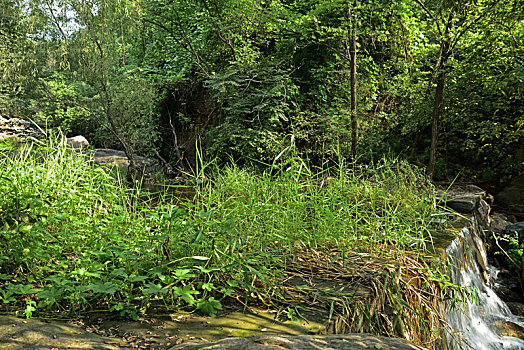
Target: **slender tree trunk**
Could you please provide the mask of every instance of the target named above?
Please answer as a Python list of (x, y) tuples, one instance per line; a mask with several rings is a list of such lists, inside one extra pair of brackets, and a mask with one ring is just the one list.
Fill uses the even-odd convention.
[(430, 152), (430, 158), (428, 166), (428, 170), (427, 174), (430, 179), (432, 179), (434, 173), (436, 161), (436, 154), (438, 138), (439, 126), (439, 122), (442, 108), (444, 85), (445, 87), (445, 74), (441, 73), (438, 78), (433, 109), (432, 120), (432, 132)]
[[(446, 80), (446, 71), (445, 67), (450, 55), (450, 45), (451, 43), (450, 32), (453, 27), (453, 22), (454, 14), (452, 11), (449, 15), (444, 36), (441, 41), (438, 60), (435, 66), (433, 76), (436, 76), (437, 80), (437, 84), (433, 106), (432, 121), (432, 133), (430, 151), (430, 157), (427, 170), (427, 177), (432, 180), (435, 168), (436, 160), (438, 137), (440, 118), (442, 111), (443, 97)], [(431, 87), (429, 84), (428, 89)], [(430, 85), (432, 82), (430, 79)]]
[(355, 11), (352, 12), (350, 7), (348, 5), (348, 18), (350, 22), (351, 27), (350, 32), (350, 83), (351, 121), (352, 135), (351, 150), (353, 157), (356, 157), (358, 150), (358, 129), (357, 106), (357, 88), (356, 67), (357, 69), (356, 60), (356, 30), (357, 26), (356, 15)]

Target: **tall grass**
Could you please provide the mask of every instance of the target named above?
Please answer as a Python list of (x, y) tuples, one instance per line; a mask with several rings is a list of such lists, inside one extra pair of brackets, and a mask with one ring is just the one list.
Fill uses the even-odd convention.
[[(338, 329), (403, 335), (400, 324), (415, 332), (415, 325), (405, 325), (400, 316), (421, 320), (438, 314), (437, 300), (445, 279), (429, 266), (431, 262), (426, 250), (432, 241), (431, 216), (438, 214), (431, 186), (417, 169), (397, 159), (367, 166), (341, 163), (335, 168), (315, 169), (291, 152), (284, 152), (262, 172), (232, 165), (220, 168), (202, 162), (196, 172), (194, 199), (173, 198), (168, 192), (157, 194), (153, 200), (144, 200), (144, 192), (129, 189), (105, 167), (92, 166), (88, 156), (66, 149), (63, 139), (53, 139), (43, 147), (27, 145), (16, 153), (0, 157), (0, 191), (5, 194), (0, 205), (0, 284), (4, 309), (24, 311), (28, 316), (42, 312), (79, 312), (96, 309), (106, 309), (136, 318), (154, 306), (172, 310), (189, 307), (214, 316), (224, 299), (230, 296), (243, 304), (261, 303), (282, 309), (291, 317), (297, 316), (304, 307), (323, 311), (333, 320), (342, 314), (346, 326)], [(424, 287), (433, 291), (430, 298), (420, 289)], [(443, 320), (436, 316), (435, 324)], [(425, 332), (435, 328), (433, 323)]]

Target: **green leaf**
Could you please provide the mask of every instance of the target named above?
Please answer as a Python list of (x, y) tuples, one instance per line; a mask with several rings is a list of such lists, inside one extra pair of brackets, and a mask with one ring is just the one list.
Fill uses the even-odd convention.
[(194, 305), (196, 301), (192, 294), (199, 294), (199, 292), (195, 290), (190, 286), (178, 287), (178, 286), (173, 288), (173, 292), (176, 296), (181, 297), (184, 301), (190, 305)]
[(197, 277), (196, 276), (196, 274), (192, 273), (192, 270), (190, 269), (179, 269), (175, 270), (174, 274), (177, 279), (182, 280), (193, 278)]
[(111, 282), (106, 282), (102, 283), (99, 282), (88, 285), (88, 289), (91, 290), (96, 293), (110, 294), (114, 294), (117, 291), (118, 285), (115, 284)]
[(162, 286), (161, 284), (147, 283), (143, 289), (142, 290), (143, 295), (158, 294), (165, 294), (167, 291), (167, 289), (163, 287)]
[(201, 311), (203, 313), (210, 316), (215, 317), (217, 312), (217, 310), (222, 310), (222, 305), (219, 301), (214, 299), (214, 297), (210, 297), (207, 301), (205, 300), (200, 300), (197, 304), (197, 309)]
[(8, 285), (7, 289), (15, 294), (23, 295), (37, 293), (41, 291), (41, 289), (37, 288), (32, 288), (34, 287), (30, 284), (26, 285), (19, 284), (17, 285), (12, 284)]
[(132, 276), (134, 275), (130, 276), (129, 275), (128, 280), (131, 282), (142, 282), (147, 279), (147, 276)]
[(203, 283), (201, 286), (201, 288), (208, 291), (212, 291), (212, 290), (216, 289), (216, 288), (213, 283), (209, 283), (211, 282), (207, 283)]

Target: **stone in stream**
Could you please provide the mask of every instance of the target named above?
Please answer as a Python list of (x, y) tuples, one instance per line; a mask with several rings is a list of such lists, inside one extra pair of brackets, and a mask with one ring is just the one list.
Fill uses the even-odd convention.
[(457, 185), (445, 191), (441, 190), (437, 190), (437, 197), (445, 206), (454, 210), (457, 212), (465, 214), (475, 214), (481, 225), (487, 225), (489, 221), (488, 219), (490, 208), (489, 204), (493, 197), (480, 188), (474, 185), (468, 184), (470, 185)]
[(508, 337), (512, 337), (524, 340), (524, 327), (521, 326), (512, 322), (500, 320), (492, 323), (491, 325), (498, 335)]
[(492, 232), (496, 233), (500, 233), (504, 232), (507, 226), (512, 224), (511, 223), (509, 219), (506, 215), (505, 215), (501, 213), (495, 213), (491, 216), (490, 225), (489, 227)]
[(510, 310), (514, 315), (524, 317), (524, 304), (519, 302), (507, 302), (506, 304)]
[(118, 342), (114, 339), (102, 337), (85, 331), (84, 329), (64, 323), (54, 322), (48, 323), (33, 319), (24, 320), (16, 317), (0, 315), (0, 348), (3, 350), (38, 350), (65, 349), (113, 350), (119, 349)]
[(418, 346), (401, 339), (384, 337), (367, 334), (346, 334), (342, 335), (311, 335), (291, 336), (263, 335), (240, 338), (231, 338), (225, 339), (212, 343), (183, 343), (169, 349), (174, 350), (178, 349), (189, 350), (265, 350), (294, 349), (301, 350), (305, 349), (328, 350), (343, 349), (362, 350), (366, 349), (381, 350), (424, 350), (425, 348)]

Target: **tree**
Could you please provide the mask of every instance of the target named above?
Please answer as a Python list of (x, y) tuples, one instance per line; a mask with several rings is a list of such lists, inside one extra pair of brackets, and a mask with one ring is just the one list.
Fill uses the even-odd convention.
[[(440, 121), (444, 97), (444, 91), (446, 83), (446, 76), (450, 67), (446, 66), (450, 57), (463, 36), (489, 14), (498, 4), (500, 0), (492, 1), (486, 1), (482, 3), (471, 3), (467, 1), (442, 1), (438, 2), (433, 10), (420, 0), (415, 0), (417, 3), (430, 18), (437, 31), (437, 39), (439, 43), (439, 49), (438, 53), (428, 86), (428, 93), (432, 88), (436, 80), (436, 87), (434, 97), (432, 117), (430, 156), (427, 168), (427, 177), (432, 178), (434, 174), (436, 161), (438, 137)], [(432, 4), (435, 5), (433, 1), (428, 1), (428, 5)]]
[(133, 180), (138, 176), (135, 155), (137, 148), (142, 151), (151, 150), (156, 137), (154, 117), (155, 90), (142, 75), (139, 67), (135, 65), (128, 52), (137, 35), (137, 19), (140, 10), (135, 4), (117, 0), (104, 0), (96, 1), (96, 7), (91, 3), (73, 0), (67, 4), (73, 20), (77, 22), (78, 29), (68, 39), (62, 27), (63, 24), (53, 14), (53, 3), (47, 8), (62, 36), (62, 40), (67, 40), (72, 69), (79, 69), (83, 78), (97, 93), (98, 103), (92, 106), (99, 123), (111, 133), (123, 149), (129, 161), (128, 179)]
[(357, 157), (358, 147), (358, 129), (357, 106), (357, 63), (356, 59), (357, 47), (357, 27), (356, 4), (353, 7), (353, 11), (348, 2), (347, 7), (346, 20), (349, 24), (349, 31), (348, 35), (349, 39), (349, 46), (346, 42), (346, 51), (350, 61), (350, 88), (351, 122), (352, 138), (351, 149), (353, 157)]

